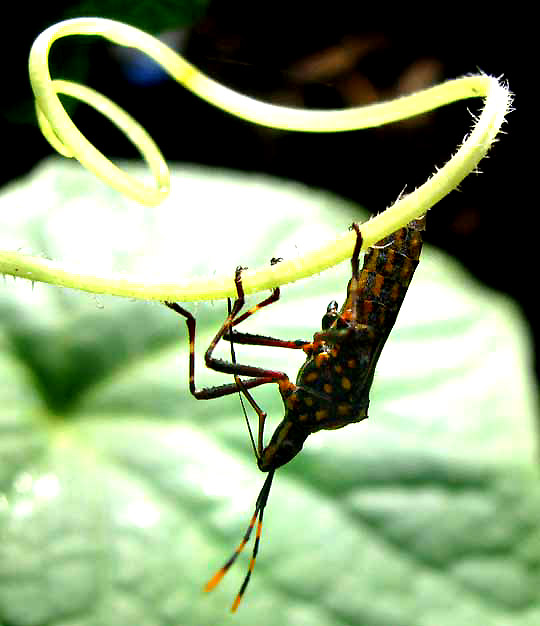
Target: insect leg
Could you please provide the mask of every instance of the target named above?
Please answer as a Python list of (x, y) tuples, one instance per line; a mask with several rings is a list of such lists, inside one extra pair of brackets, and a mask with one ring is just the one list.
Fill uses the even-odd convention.
[[(287, 374), (283, 372), (238, 363), (234, 363), (218, 359), (212, 356), (214, 349), (221, 338), (228, 333), (237, 320), (243, 321), (248, 316), (247, 314), (251, 315), (262, 307), (256, 306), (239, 318), (236, 317), (244, 305), (245, 299), (241, 277), (241, 273), (244, 268), (238, 267), (235, 274), (235, 282), (237, 290), (237, 297), (233, 304), (231, 312), (209, 346), (205, 354), (205, 360), (207, 367), (216, 371), (237, 375), (249, 376), (257, 379), (257, 385), (251, 380), (242, 381), (246, 388), (251, 388), (267, 382), (276, 382), (280, 380), (288, 380)], [(260, 304), (265, 306), (279, 298), (279, 290), (277, 296), (274, 294)], [(234, 343), (242, 343), (237, 341), (235, 332), (234, 339)]]
[[(185, 318), (188, 331), (190, 349), (189, 360), (189, 388), (192, 395), (198, 399), (211, 399), (233, 394), (239, 392), (236, 383), (233, 383), (210, 387), (196, 388), (195, 381), (195, 347), (196, 321), (193, 315), (188, 311), (176, 303), (165, 302), (166, 306)], [(263, 380), (256, 378), (252, 380), (245, 381), (244, 385), (249, 389), (268, 382), (273, 382), (273, 379)], [(213, 339), (213, 344), (216, 338)]]
[(355, 245), (351, 259), (352, 276), (348, 288), (348, 298), (352, 293), (351, 321), (353, 326), (356, 326), (357, 316), (357, 307), (358, 299), (357, 295), (360, 289), (359, 284), (360, 271), (359, 266), (359, 256), (363, 239), (358, 223), (353, 222), (350, 229), (354, 229), (357, 235)]
[[(230, 327), (236, 326), (255, 313), (259, 310), (279, 300), (280, 296), (280, 288), (276, 287), (272, 291), (271, 295), (261, 302), (257, 304), (240, 316), (235, 318)], [(243, 305), (245, 298), (241, 277), (241, 268), (237, 268), (235, 275), (235, 281), (237, 292), (237, 300), (241, 300)], [(270, 262), (271, 266), (272, 266), (278, 263), (283, 259), (280, 258), (272, 258)]]
[[(357, 236), (351, 259), (351, 278), (349, 281), (347, 289), (347, 301), (350, 302), (350, 310), (346, 316), (338, 312), (338, 307), (337, 302), (333, 301), (328, 305), (327, 313), (323, 319), (323, 330), (314, 334), (313, 345), (315, 349), (320, 342), (340, 343), (349, 340), (351, 332), (355, 333), (364, 332), (368, 338), (370, 333), (370, 328), (364, 324), (357, 323), (358, 315), (357, 311), (358, 295), (361, 290), (359, 282), (361, 273), (360, 274), (359, 258), (363, 240), (359, 225), (354, 221), (349, 229), (355, 230)], [(340, 318), (340, 327), (335, 329), (334, 324)]]
[[(236, 317), (244, 304), (245, 298), (241, 276), (242, 268), (238, 267), (235, 274), (235, 281), (237, 292), (237, 297), (232, 308), (229, 300), (229, 323), (223, 337), (231, 341), (231, 352), (232, 364), (235, 369), (233, 373), (237, 387), (244, 395), (258, 416), (258, 433), (257, 444), (255, 452), (258, 460), (261, 456), (264, 445), (264, 427), (267, 414), (262, 409), (248, 390), (247, 385), (250, 381), (242, 380), (239, 375), (246, 372), (245, 368), (250, 366), (237, 365), (234, 350), (234, 343), (251, 343), (251, 345), (259, 345), (260, 336), (238, 333), (232, 330), (233, 326), (239, 324), (262, 308), (278, 300), (280, 296), (279, 287), (275, 288), (270, 296), (250, 309), (240, 316)], [(280, 382), (280, 388), (293, 386), (284, 372), (278, 372), (261, 368), (256, 368), (257, 374), (249, 373), (251, 375), (266, 379), (270, 378), (270, 382)], [(253, 443), (249, 421), (244, 411), (250, 436)], [(281, 260), (273, 258), (270, 263), (273, 265)], [(299, 342), (301, 346), (305, 342)], [(207, 361), (207, 365), (211, 367)]]
[(363, 241), (362, 235), (358, 223), (354, 222), (353, 223), (350, 228), (356, 231), (357, 236), (356, 240), (355, 245), (351, 259), (352, 271), (352, 277), (358, 279), (360, 270), (359, 269), (359, 257)]
[[(257, 334), (239, 332), (231, 330), (261, 309), (279, 300), (280, 298), (280, 288), (277, 287), (272, 290), (272, 294), (267, 298), (239, 316), (232, 321), (230, 329), (224, 335), (224, 339), (238, 344), (247, 345), (255, 345), (277, 347), (282, 347), (294, 349), (300, 349), (310, 342), (303, 340), (284, 340)], [(244, 296), (243, 288), (240, 276), (236, 276), (235, 280), (239, 297), (243, 300)], [(281, 258), (271, 258), (271, 265), (274, 265), (282, 260)]]
[[(208, 347), (205, 354), (205, 362), (208, 368), (224, 373), (231, 374), (236, 378), (234, 383), (197, 389), (195, 382), (195, 348), (196, 320), (191, 313), (176, 303), (164, 302), (168, 307), (185, 318), (188, 331), (190, 348), (189, 363), (189, 390), (198, 399), (211, 399), (233, 394), (240, 390), (248, 400), (258, 416), (259, 424), (257, 449), (259, 456), (263, 448), (263, 437), (266, 414), (258, 405), (248, 390), (265, 384), (282, 382), (280, 386), (286, 387), (291, 384), (286, 373), (253, 366), (230, 362), (213, 357), (213, 352), (218, 342), (225, 334), (230, 332), (232, 326), (252, 315), (261, 308), (279, 299), (279, 288), (274, 289), (270, 296), (241, 316), (237, 317), (244, 305), (245, 299), (241, 278), (242, 267), (237, 267), (235, 275), (235, 281), (237, 292), (237, 296), (227, 317)], [(241, 380), (239, 376), (247, 376), (251, 378)], [(237, 343), (243, 343), (242, 336)], [(299, 341), (300, 345), (293, 347), (300, 347), (304, 343)], [(233, 339), (236, 341), (236, 332)]]

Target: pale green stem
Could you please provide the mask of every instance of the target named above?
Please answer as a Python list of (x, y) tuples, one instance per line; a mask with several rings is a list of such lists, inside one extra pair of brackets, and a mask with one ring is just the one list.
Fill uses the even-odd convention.
[[(511, 96), (507, 88), (493, 77), (478, 75), (461, 78), (389, 102), (342, 110), (301, 110), (267, 104), (242, 95), (210, 79), (163, 43), (142, 31), (118, 22), (97, 18), (80, 18), (59, 23), (44, 31), (36, 40), (30, 53), (29, 70), (40, 127), (49, 141), (62, 155), (74, 157), (108, 184), (137, 201), (152, 206), (162, 201), (169, 189), (169, 172), (163, 157), (151, 138), (137, 122), (108, 99), (91, 89), (68, 81), (51, 80), (48, 65), (48, 54), (53, 41), (68, 35), (101, 35), (115, 43), (140, 49), (155, 60), (177, 81), (212, 104), (248, 121), (276, 128), (312, 132), (334, 132), (373, 127), (408, 118), (461, 99), (485, 97), (484, 108), (471, 133), (447, 164), (415, 191), (400, 198), (393, 206), (362, 225), (364, 249), (424, 213), (460, 183), (477, 165), (492, 144), (510, 107)], [(11, 252), (0, 252), (0, 272), (33, 280), (100, 293), (144, 299), (186, 301), (216, 299), (236, 294), (232, 276), (190, 281), (182, 285), (151, 283), (146, 279), (106, 276), (83, 275), (44, 259)], [(154, 186), (145, 185), (117, 167), (91, 144), (74, 125), (56, 94), (64, 93), (86, 102), (111, 119), (132, 141), (148, 164), (155, 180)], [(355, 239), (354, 233), (348, 232), (336, 240), (300, 258), (255, 271), (247, 271), (242, 277), (247, 293), (260, 291), (318, 273), (350, 257)]]

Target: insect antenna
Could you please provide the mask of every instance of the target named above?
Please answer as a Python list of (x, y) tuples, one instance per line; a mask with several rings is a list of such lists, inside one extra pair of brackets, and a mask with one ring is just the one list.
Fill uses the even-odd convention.
[(268, 498), (275, 470), (271, 469), (257, 498), (255, 510), (245, 534), (242, 540), (232, 555), (223, 566), (214, 575), (204, 587), (204, 591), (211, 591), (216, 587), (233, 564), (249, 540), (254, 527), (258, 519), (255, 541), (253, 546), (252, 555), (246, 575), (231, 608), (231, 612), (235, 612), (239, 606), (252, 574), (254, 568), (259, 546), (262, 530), (263, 514)]
[[(245, 388), (240, 377), (236, 374), (234, 374), (234, 378), (239, 391), (239, 397), (248, 431), (251, 442), (256, 459), (258, 460), (259, 456), (248, 417), (244, 402), (242, 393)], [(228, 332), (230, 339), (231, 362), (236, 365), (236, 360), (233, 337), (233, 330), (231, 325)], [(230, 297), (228, 299), (228, 314), (231, 315), (231, 310), (232, 310)]]

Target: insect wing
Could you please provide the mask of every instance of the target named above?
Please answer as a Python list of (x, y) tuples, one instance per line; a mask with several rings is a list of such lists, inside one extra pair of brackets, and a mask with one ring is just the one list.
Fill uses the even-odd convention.
[(357, 322), (372, 328), (375, 333), (379, 335), (378, 342), (382, 341), (379, 352), (392, 329), (418, 263), (423, 241), (422, 232), (425, 228), (425, 217), (422, 217), (377, 243), (367, 251), (359, 278), (359, 292), (357, 298)]

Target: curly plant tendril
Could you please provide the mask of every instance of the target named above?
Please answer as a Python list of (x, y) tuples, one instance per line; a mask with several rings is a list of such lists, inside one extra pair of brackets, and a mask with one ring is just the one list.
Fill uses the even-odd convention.
[[(402, 197), (386, 210), (362, 225), (364, 249), (424, 213), (459, 184), (475, 168), (495, 139), (510, 107), (511, 94), (495, 77), (476, 75), (459, 78), (389, 102), (341, 110), (305, 110), (271, 105), (240, 94), (210, 79), (159, 40), (135, 28), (119, 22), (98, 18), (80, 18), (61, 22), (47, 29), (34, 41), (29, 60), (30, 79), (35, 96), (39, 124), (48, 141), (63, 155), (77, 158), (83, 165), (114, 188), (141, 203), (152, 206), (162, 201), (169, 190), (169, 172), (161, 153), (147, 133), (135, 120), (109, 100), (95, 91), (72, 82), (51, 79), (48, 67), (48, 54), (51, 46), (57, 39), (70, 35), (100, 35), (117, 44), (137, 48), (157, 62), (177, 81), (208, 102), (245, 120), (270, 127), (294, 131), (335, 132), (374, 127), (405, 119), (462, 99), (484, 97), (484, 107), (471, 132), (451, 159), (418, 189)], [(0, 272), (92, 292), (144, 299), (183, 301), (208, 300), (235, 295), (235, 286), (231, 275), (204, 280), (193, 280), (181, 285), (150, 283), (145, 279), (85, 275), (70, 271), (51, 261), (12, 252), (0, 252)], [(58, 97), (58, 93), (68, 94), (96, 108), (122, 130), (138, 149), (150, 168), (156, 183), (152, 186), (143, 184), (113, 164), (84, 137), (69, 118)], [(300, 258), (242, 274), (246, 293), (257, 292), (318, 273), (350, 257), (356, 236), (349, 232), (332, 242)]]

